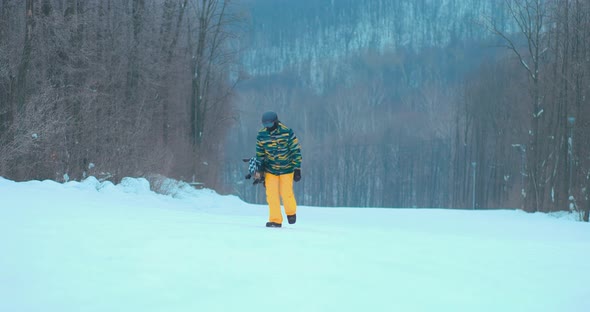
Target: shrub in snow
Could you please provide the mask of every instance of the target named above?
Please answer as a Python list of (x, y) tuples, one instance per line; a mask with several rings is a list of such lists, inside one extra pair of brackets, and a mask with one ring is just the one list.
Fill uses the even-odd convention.
[(159, 175), (155, 175), (147, 178), (150, 180), (151, 190), (159, 194), (170, 196), (176, 198), (181, 198), (192, 197), (196, 195), (196, 190), (189, 184), (185, 182), (172, 179)]
[(126, 177), (116, 186), (126, 193), (141, 194), (151, 193), (150, 184), (147, 179), (143, 178), (130, 178)]
[(99, 190), (100, 183), (97, 178), (93, 176), (89, 176), (78, 184), (80, 189)]

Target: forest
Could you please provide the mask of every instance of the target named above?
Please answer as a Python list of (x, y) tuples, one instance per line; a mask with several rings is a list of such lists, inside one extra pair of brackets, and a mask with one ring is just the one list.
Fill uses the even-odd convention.
[[(520, 208), (530, 212), (573, 211), (587, 220), (589, 168), (588, 138), (588, 77), (590, 66), (587, 45), (590, 33), (590, 5), (583, 1), (374, 1), (366, 2), (338, 1), (301, 2), (287, 13), (269, 13), (273, 6), (267, 1), (254, 8), (261, 13), (251, 39), (257, 48), (245, 53), (243, 64), (253, 76), (237, 87), (237, 102), (242, 109), (242, 121), (232, 130), (240, 134), (228, 138), (229, 156), (251, 150), (257, 127), (258, 112), (275, 107), (284, 122), (298, 131), (303, 148), (303, 180), (296, 190), (305, 204), (324, 206), (387, 207), (445, 207), (475, 209), (502, 208)], [(232, 192), (256, 202), (264, 203), (264, 192), (249, 185), (234, 185)], [(237, 181), (239, 169), (231, 167), (225, 181)]]
[(309, 1), (229, 0), (23, 0), (0, 0), (0, 176), (15, 180), (50, 179), (58, 181), (79, 180), (91, 175), (116, 182), (126, 176), (164, 176), (200, 183), (223, 194), (235, 194), (251, 202), (264, 203), (264, 190), (242, 180), (247, 170), (240, 159), (253, 156), (255, 139), (263, 111), (272, 110), (300, 137), (303, 155), (302, 178), (295, 188), (299, 204), (314, 206), (488, 208), (518, 208), (531, 212), (572, 211), (588, 222), (590, 174), (590, 51), (590, 2), (579, 0)]
[(236, 34), (227, 29), (239, 22), (239, 17), (229, 10), (228, 1), (150, 0), (115, 1), (53, 0), (1, 0), (0, 5), (0, 175), (17, 180), (36, 179), (79, 180), (91, 175), (116, 182), (127, 176), (165, 175), (191, 180), (196, 176), (208, 174), (218, 169), (203, 165), (204, 159), (222, 152), (218, 143), (225, 134), (226, 126), (230, 124), (229, 112), (233, 85), (227, 78), (235, 54), (229, 47)]

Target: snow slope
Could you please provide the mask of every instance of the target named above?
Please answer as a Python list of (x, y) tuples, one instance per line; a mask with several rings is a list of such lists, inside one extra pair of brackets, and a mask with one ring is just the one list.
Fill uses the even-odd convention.
[(15, 182), (0, 178), (0, 311), (369, 311), (587, 311), (590, 292), (590, 228), (587, 224), (556, 219), (542, 214), (528, 214), (517, 211), (483, 211), (327, 208), (299, 207), (297, 224), (278, 229), (265, 229), (267, 207), (245, 204), (233, 196), (220, 196), (209, 190), (170, 189), (174, 196), (158, 195), (150, 191), (146, 180), (126, 178), (122, 184), (100, 183), (93, 178), (64, 184), (47, 181)]

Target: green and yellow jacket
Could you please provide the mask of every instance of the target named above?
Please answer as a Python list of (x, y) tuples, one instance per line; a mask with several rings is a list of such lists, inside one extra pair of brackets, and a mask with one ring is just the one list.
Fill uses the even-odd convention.
[(259, 163), (265, 171), (275, 175), (279, 175), (291, 173), (300, 168), (302, 160), (300, 145), (298, 140), (291, 129), (279, 122), (277, 128), (269, 132), (266, 128), (262, 128), (258, 133), (257, 137), (256, 152), (256, 157)]

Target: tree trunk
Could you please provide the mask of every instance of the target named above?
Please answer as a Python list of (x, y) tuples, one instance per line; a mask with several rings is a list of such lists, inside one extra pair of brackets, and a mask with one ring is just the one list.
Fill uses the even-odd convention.
[(35, 20), (34, 8), (35, 0), (26, 0), (26, 19), (26, 24), (23, 53), (22, 54), (17, 76), (17, 80), (15, 88), (16, 90), (16, 106), (18, 111), (22, 111), (25, 104), (27, 92), (27, 75), (30, 66), (33, 43), (34, 36)]

